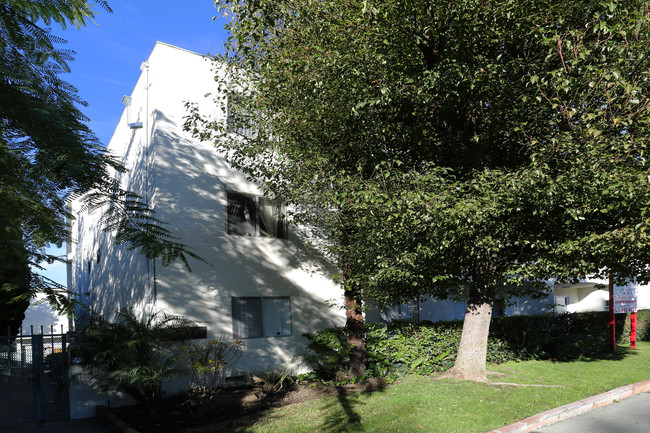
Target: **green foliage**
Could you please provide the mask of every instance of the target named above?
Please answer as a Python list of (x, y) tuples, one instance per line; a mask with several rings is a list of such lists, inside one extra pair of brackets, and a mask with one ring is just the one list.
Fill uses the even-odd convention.
[[(596, 312), (592, 313), (551, 314), (530, 316), (512, 316), (492, 318), (486, 362), (500, 364), (509, 361), (520, 361), (540, 359), (572, 360), (596, 356), (609, 350), (608, 312)], [(462, 332), (462, 321), (432, 322), (425, 321), (418, 323), (396, 321), (387, 326), (372, 324), (367, 325), (366, 341), (368, 352), (368, 376), (386, 376), (393, 372), (427, 374), (444, 371), (454, 366)], [(305, 336), (309, 339), (308, 354), (303, 357), (314, 367), (318, 377), (327, 380), (335, 379), (337, 371), (346, 371), (349, 351), (343, 327), (323, 329)], [(623, 344), (627, 333), (623, 331), (626, 315), (617, 315), (618, 342)], [(647, 321), (648, 311), (641, 311), (640, 316), (646, 318), (639, 321), (638, 336), (645, 336), (650, 328)]]
[[(229, 108), (237, 128), (191, 117), (186, 127), (228, 153), (233, 164), (265, 183), (270, 192), (300, 206), (295, 213), (331, 230), (338, 257), (354, 257), (354, 271), (367, 296), (382, 301), (426, 293), (442, 297), (467, 297), (469, 286), (485, 285), (503, 292), (538, 291), (541, 286), (523, 283), (551, 277), (576, 278), (578, 274), (606, 274), (613, 269), (623, 277), (645, 273), (646, 243), (632, 240), (644, 237), (647, 170), (644, 158), (648, 77), (645, 71), (648, 24), (643, 2), (628, 3), (592, 1), (574, 3), (545, 1), (434, 3), (426, 1), (357, 2), (344, 0), (287, 2), (223, 0), (218, 7), (231, 20), (227, 28), (231, 33), (223, 59), (227, 74), (222, 84), (228, 97), (216, 102)], [(354, 234), (342, 245), (339, 241), (344, 232)], [(256, 134), (239, 134), (232, 131), (252, 129)]]
[[(8, 236), (0, 236), (8, 242), (0, 242), (0, 255), (3, 259), (0, 263), (0, 306), (2, 306), (2, 314), (0, 314), (0, 335), (13, 335), (17, 334), (24, 318), (24, 312), (29, 305), (30, 299), (29, 293), (30, 281), (30, 272), (28, 264), (28, 254), (23, 247), (21, 238), (17, 236), (12, 239)], [(13, 228), (9, 226), (4, 226), (3, 233), (8, 234)], [(0, 221), (4, 220), (0, 215)]]
[(11, 283), (16, 301), (13, 305), (26, 305), (24, 301), (40, 291), (46, 294), (53, 307), (71, 314), (74, 309), (74, 301), (65, 288), (34, 272), (27, 281), (12, 282), (12, 275), (22, 274), (25, 268), (39, 269), (42, 262), (50, 263), (64, 260), (46, 253), (45, 247), (69, 241), (66, 220), (72, 219), (65, 201), (91, 191), (87, 204), (92, 207), (101, 207), (106, 224), (105, 229), (115, 234), (116, 242), (139, 250), (149, 258), (162, 258), (164, 266), (178, 259), (189, 269), (187, 257), (203, 260), (170, 234), (162, 222), (152, 216), (153, 212), (141, 198), (116, 186), (112, 176), (125, 170), (119, 162), (106, 154), (105, 149), (87, 125), (88, 120), (79, 107), (86, 105), (74, 87), (61, 78), (61, 74), (71, 71), (68, 63), (74, 59), (74, 51), (60, 48), (66, 41), (52, 33), (48, 26), (55, 24), (64, 29), (70, 24), (79, 28), (95, 17), (94, 6), (112, 12), (104, 0), (89, 3), (85, 0), (13, 0), (0, 4), (0, 215), (0, 257), (4, 265), (0, 275), (0, 287)]
[(224, 373), (227, 366), (232, 367), (241, 357), (244, 349), (242, 340), (238, 339), (228, 339), (224, 337), (219, 337), (211, 340), (199, 342), (191, 344), (186, 347), (188, 358), (192, 372), (192, 387), (214, 390), (219, 386), (223, 386), (225, 379)]
[(568, 362), (539, 361), (515, 362), (489, 367), (505, 376), (492, 377), (497, 381), (518, 384), (523, 386), (488, 386), (478, 383), (438, 380), (410, 375), (403, 377), (395, 384), (375, 392), (348, 393), (344, 396), (328, 397), (270, 410), (262, 417), (248, 417), (235, 424), (219, 422), (200, 426), (203, 431), (262, 433), (358, 432), (383, 433), (387, 431), (464, 433), (493, 431), (539, 413), (633, 383), (647, 380), (650, 362), (650, 343), (640, 342), (638, 351), (620, 348), (614, 356)]
[(642, 310), (637, 313), (637, 341), (650, 341), (650, 310)]
[(189, 364), (192, 374), (191, 385), (187, 395), (186, 406), (195, 417), (201, 417), (213, 409), (219, 404), (215, 397), (219, 390), (225, 383), (226, 367), (231, 367), (240, 359), (244, 349), (242, 339), (228, 339), (224, 337), (219, 337), (211, 340), (193, 343), (185, 346), (185, 356)]
[(136, 250), (149, 259), (160, 258), (164, 267), (178, 260), (191, 272), (188, 257), (207, 264), (208, 262), (185, 245), (165, 227), (166, 223), (158, 219), (155, 215), (155, 211), (137, 194), (122, 189), (117, 181), (102, 181), (102, 185), (84, 195), (81, 210), (98, 211), (102, 213), (100, 221), (103, 226), (102, 231), (114, 234), (114, 244), (119, 245), (125, 245), (128, 250)]
[[(382, 377), (397, 372), (401, 373), (416, 372), (423, 374), (446, 370), (453, 365), (460, 338), (462, 322), (457, 321), (423, 325), (398, 322), (386, 327), (381, 325), (367, 324), (366, 344), (368, 353), (368, 377)], [(305, 336), (310, 340), (308, 347), (309, 352), (304, 358), (313, 365), (318, 376), (325, 380), (335, 379), (339, 371), (346, 372), (349, 359), (349, 350), (345, 330), (341, 327), (325, 329)]]
[[(637, 313), (637, 341), (650, 341), (650, 310), (639, 310)], [(617, 320), (616, 325), (617, 333), (620, 337), (617, 343), (624, 345), (630, 345), (631, 315), (629, 314), (624, 315), (625, 319), (623, 323), (618, 323), (621, 315), (617, 315)]]
[(347, 335), (346, 330), (342, 327), (337, 327), (326, 329), (312, 333), (303, 334), (309, 341), (307, 348), (309, 350), (303, 356), (304, 360), (313, 367), (316, 372), (323, 378), (328, 380), (334, 378), (337, 372), (347, 370), (347, 361), (349, 357), (349, 346), (347, 342)]
[[(73, 51), (56, 48), (63, 40), (51, 34), (49, 28), (42, 26), (55, 23), (64, 28), (67, 24), (82, 25), (95, 14), (85, 1), (29, 1), (14, 0), (0, 4), (0, 145), (0, 194), (1, 220), (0, 243), (4, 246), (0, 252), (5, 269), (0, 274), (0, 285), (14, 284), (16, 301), (22, 303), (46, 283), (46, 279), (34, 275), (16, 285), (8, 275), (17, 275), (30, 266), (38, 267), (39, 262), (61, 260), (44, 253), (44, 247), (50, 243), (60, 246), (67, 236), (65, 222), (67, 215), (64, 196), (66, 192), (90, 188), (95, 180), (104, 176), (107, 167), (115, 166), (114, 162), (104, 156), (96, 138), (85, 124), (87, 120), (77, 106), (82, 103), (73, 87), (60, 78), (61, 73), (69, 71), (67, 62), (72, 59)], [(67, 300), (66, 292), (55, 285), (48, 285), (50, 296), (57, 299), (56, 306)], [(100, 0), (99, 5), (109, 11), (105, 2)]]
[(110, 322), (101, 317), (94, 318), (88, 325), (77, 330), (74, 336), (72, 351), (74, 357), (80, 359), (85, 371), (80, 374), (87, 374), (104, 390), (119, 390), (125, 392), (150, 411), (154, 416), (158, 415), (162, 394), (161, 386), (164, 381), (188, 372), (189, 367), (179, 341), (169, 340), (170, 331), (188, 326), (193, 322), (189, 319), (159, 312), (139, 320), (132, 309), (124, 308), (117, 313), (115, 322)]
[[(609, 320), (607, 312), (585, 312), (587, 313), (551, 314), (546, 315), (526, 316), (498, 317), (493, 319), (491, 324), (490, 335), (506, 342), (517, 359), (545, 359), (549, 358), (565, 360), (594, 356), (609, 350)], [(623, 326), (625, 322), (625, 315), (616, 315), (617, 337), (620, 344), (624, 341)]]
[(262, 374), (261, 377), (257, 377), (255, 383), (259, 386), (263, 393), (270, 395), (271, 394), (275, 394), (290, 390), (295, 384), (295, 378), (290, 374), (289, 369), (286, 367), (279, 371), (276, 370)]
[(462, 322), (440, 323), (421, 325), (417, 325), (407, 322), (395, 322), (386, 327), (372, 326), (368, 333), (369, 352), (373, 352), (373, 358), (384, 359), (392, 366), (403, 372), (417, 372), (423, 374), (427, 374), (437, 371), (443, 371), (453, 366), (461, 334)]
[[(576, 280), (581, 274), (650, 281), (650, 244), (648, 144), (650, 121), (650, 22), (644, 0), (559, 2), (547, 0), (434, 2), (430, 1), (278, 0), (221, 0), (218, 7), (230, 20), (227, 28), (231, 33), (223, 60), (225, 98), (216, 103), (233, 111), (237, 129), (211, 119), (203, 123), (193, 111), (186, 128), (204, 139), (212, 139), (236, 167), (264, 183), (271, 193), (295, 205), (295, 216), (324, 228), (329, 236), (333, 253), (344, 271), (346, 287), (359, 288), (363, 298), (383, 304), (424, 295), (467, 299), (469, 306), (490, 305), (498, 294), (540, 294), (546, 279)], [(253, 135), (236, 132), (253, 129)]]

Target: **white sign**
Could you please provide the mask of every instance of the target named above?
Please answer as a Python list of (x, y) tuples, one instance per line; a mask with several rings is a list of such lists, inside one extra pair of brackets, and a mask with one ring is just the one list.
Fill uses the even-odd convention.
[(631, 282), (627, 285), (622, 287), (614, 286), (614, 313), (631, 313), (637, 311), (637, 297), (638, 287), (636, 283)]

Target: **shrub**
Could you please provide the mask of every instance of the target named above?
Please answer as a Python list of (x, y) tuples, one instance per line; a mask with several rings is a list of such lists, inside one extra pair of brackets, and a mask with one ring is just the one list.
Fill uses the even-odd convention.
[(387, 327), (373, 325), (368, 332), (367, 342), (369, 351), (374, 359), (385, 359), (393, 370), (428, 374), (433, 372), (446, 370), (454, 363), (461, 333), (461, 322), (441, 322), (433, 324), (423, 324), (417, 325), (406, 322), (395, 322)]
[(242, 339), (229, 339), (225, 337), (218, 337), (212, 340), (198, 342), (185, 346), (187, 359), (192, 373), (191, 385), (187, 395), (186, 406), (194, 416), (202, 417), (205, 413), (214, 408), (217, 403), (214, 398), (220, 388), (225, 382), (226, 367), (234, 365), (241, 357), (244, 349)]
[[(514, 360), (547, 359), (575, 359), (581, 357), (591, 357), (608, 350), (608, 317), (606, 312), (519, 316), (497, 317), (492, 320), (488, 342), (487, 363), (499, 363)], [(394, 322), (387, 326), (376, 324), (367, 324), (366, 333), (368, 376), (385, 376), (393, 372), (412, 372), (423, 374), (443, 371), (454, 365), (462, 330), (462, 321), (433, 322), (424, 321), (417, 324), (409, 322)], [(314, 367), (316, 375), (323, 380), (333, 380), (338, 371), (347, 372), (349, 352), (345, 327), (325, 329), (305, 336), (309, 339), (308, 354), (303, 358)], [(647, 338), (650, 321), (650, 312), (639, 312), (638, 339)], [(625, 315), (616, 315), (619, 341), (624, 334), (623, 327)]]
[(292, 389), (296, 383), (295, 376), (291, 374), (287, 367), (286, 367), (279, 371), (275, 370), (270, 372), (265, 373), (260, 376), (254, 376), (254, 381), (255, 385), (259, 386), (261, 390), (264, 394), (275, 394)]
[(307, 348), (308, 351), (302, 356), (303, 360), (312, 366), (319, 377), (325, 380), (331, 380), (335, 378), (337, 372), (342, 371), (347, 371), (349, 359), (350, 349), (347, 343), (346, 329), (343, 327), (333, 327), (310, 333), (303, 334), (309, 341)]
[(209, 389), (215, 389), (224, 384), (225, 378), (226, 367), (234, 365), (241, 357), (243, 352), (243, 342), (239, 339), (229, 339), (225, 337), (218, 337), (208, 341), (202, 341), (185, 346), (186, 351), (192, 373), (192, 379), (191, 384), (192, 388)]
[[(379, 377), (395, 372), (418, 372), (424, 374), (448, 369), (454, 362), (460, 336), (461, 323), (445, 322), (445, 324), (417, 325), (405, 322), (398, 322), (387, 327), (368, 323), (366, 337), (368, 367), (366, 376)], [(302, 358), (311, 364), (318, 378), (325, 380), (334, 380), (338, 371), (347, 372), (350, 350), (347, 344), (346, 331), (344, 327), (335, 327), (304, 335), (309, 339), (308, 353)]]
[(637, 341), (650, 341), (650, 310), (642, 310), (637, 313)]
[(86, 326), (80, 328), (75, 334), (72, 346), (73, 356), (80, 360), (85, 372), (104, 390), (117, 390), (125, 392), (150, 411), (153, 416), (158, 416), (162, 395), (161, 385), (163, 381), (177, 377), (188, 370), (178, 343), (169, 339), (170, 331), (185, 328), (192, 323), (189, 319), (160, 312), (138, 321), (133, 309), (125, 308), (117, 313), (115, 323), (108, 322), (102, 317), (97, 317)]
[[(650, 341), (650, 310), (640, 310), (637, 314), (637, 341)], [(628, 314), (625, 319), (625, 322), (622, 328), (622, 334), (620, 338), (620, 344), (629, 344), (630, 342), (629, 338), (631, 325), (630, 315)], [(618, 320), (616, 326), (619, 326)]]

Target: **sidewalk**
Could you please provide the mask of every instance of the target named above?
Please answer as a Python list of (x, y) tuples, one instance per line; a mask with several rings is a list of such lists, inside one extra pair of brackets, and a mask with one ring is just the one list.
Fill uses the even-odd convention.
[(534, 433), (564, 433), (587, 432), (612, 433), (647, 433), (650, 429), (650, 393), (642, 393), (630, 397), (623, 400), (580, 415), (570, 419), (535, 430)]
[[(541, 429), (542, 427), (561, 422), (596, 409), (601, 408), (635, 395), (650, 392), (650, 379), (644, 381), (622, 387), (591, 397), (543, 412), (512, 424), (494, 430), (487, 433), (517, 433), (540, 432), (559, 433), (564, 430)], [(612, 430), (575, 427), (565, 431), (577, 432), (588, 431), (607, 432), (628, 431), (626, 430)], [(643, 417), (648, 420), (648, 405), (645, 410), (635, 416)], [(643, 405), (650, 400), (650, 396), (643, 394), (641, 402)], [(648, 424), (643, 424), (645, 427), (644, 433), (648, 431)], [(625, 405), (619, 403), (617, 406), (625, 407), (628, 403), (626, 401)], [(630, 400), (630, 404), (636, 405), (636, 402)], [(604, 425), (599, 425), (599, 427), (604, 427)]]

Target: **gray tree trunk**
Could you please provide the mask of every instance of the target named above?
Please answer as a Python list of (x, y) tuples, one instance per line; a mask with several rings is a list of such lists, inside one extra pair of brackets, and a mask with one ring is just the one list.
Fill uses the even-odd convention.
[(458, 353), (454, 366), (442, 376), (448, 377), (460, 380), (481, 381), (488, 381), (487, 377), (486, 360), (489, 328), (492, 314), (492, 302), (485, 301), (480, 303), (475, 304), (468, 302), (468, 306), (466, 311)]

